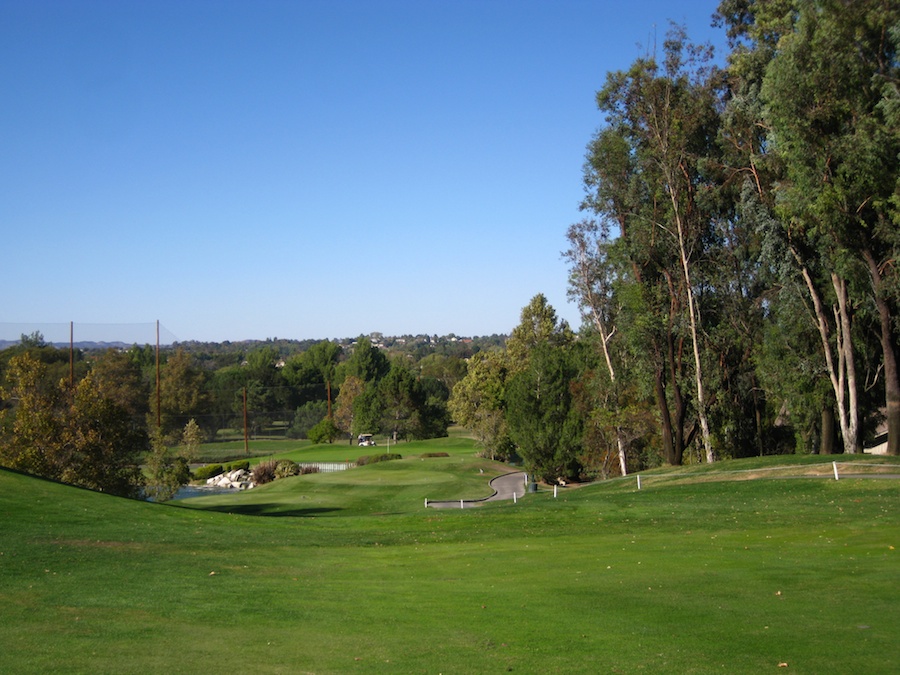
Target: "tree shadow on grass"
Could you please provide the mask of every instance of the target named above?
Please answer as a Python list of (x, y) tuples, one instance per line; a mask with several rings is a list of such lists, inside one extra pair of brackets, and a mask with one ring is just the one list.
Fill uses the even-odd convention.
[(203, 507), (197, 510), (211, 511), (242, 515), (265, 517), (312, 517), (343, 510), (339, 508), (314, 507), (310, 508), (286, 508), (283, 504), (271, 503), (269, 504), (235, 505), (227, 505)]

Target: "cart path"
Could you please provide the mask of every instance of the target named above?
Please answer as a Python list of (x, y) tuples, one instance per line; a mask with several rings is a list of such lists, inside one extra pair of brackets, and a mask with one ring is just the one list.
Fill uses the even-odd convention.
[(483, 503), (488, 501), (511, 500), (524, 496), (527, 474), (523, 472), (514, 472), (495, 477), (489, 482), (490, 486), (494, 490), (494, 494), (486, 498), (474, 500), (453, 500), (427, 501), (427, 508), (471, 508), (479, 506)]

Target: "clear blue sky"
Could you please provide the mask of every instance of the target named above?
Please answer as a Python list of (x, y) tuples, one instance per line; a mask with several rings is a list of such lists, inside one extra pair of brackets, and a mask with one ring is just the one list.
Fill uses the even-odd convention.
[(720, 30), (709, 28), (716, 1), (452, 0), (206, 0), (0, 0), (0, 224), (3, 244), (1, 322), (162, 323), (179, 341), (351, 337), (363, 333), (484, 335), (510, 332), (531, 297), (543, 292), (560, 315), (578, 328), (578, 312), (566, 299), (567, 269), (561, 256), (567, 226), (578, 219), (584, 148), (602, 121), (593, 99), (609, 71), (625, 68), (655, 40), (661, 46), (670, 19), (686, 25), (693, 41), (724, 42)]

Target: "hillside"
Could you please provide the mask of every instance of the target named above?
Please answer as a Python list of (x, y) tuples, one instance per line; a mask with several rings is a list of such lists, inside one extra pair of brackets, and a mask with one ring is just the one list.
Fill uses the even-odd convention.
[[(556, 500), (549, 491), (472, 510), (425, 511), (420, 495), (440, 490), (439, 477), (451, 473), (457, 481), (482, 476), (467, 457), (445, 458), (461, 466), (456, 470), (411, 456), (399, 462), (360, 468), (331, 484), (322, 476), (296, 477), (253, 490), (253, 506), (235, 500), (230, 509), (281, 516), (263, 517), (123, 500), (0, 470), (0, 620), (4, 626), (3, 672), (315, 672), (705, 672), (758, 673), (786, 664), (793, 672), (896, 672), (900, 619), (897, 548), (900, 543), (900, 481), (814, 478), (645, 484), (638, 492), (632, 478), (563, 491)], [(691, 470), (667, 471), (670, 481)]]

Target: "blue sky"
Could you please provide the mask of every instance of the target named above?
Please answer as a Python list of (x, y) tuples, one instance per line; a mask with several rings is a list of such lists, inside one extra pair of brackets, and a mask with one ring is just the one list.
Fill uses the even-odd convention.
[(179, 341), (349, 337), (376, 331), (386, 334), (485, 335), (510, 332), (531, 297), (543, 292), (560, 316), (579, 326), (578, 312), (566, 299), (567, 269), (561, 257), (567, 226), (578, 219), (584, 148), (603, 120), (593, 100), (608, 71), (623, 69), (665, 35), (670, 19), (686, 25), (693, 41), (723, 42), (720, 30), (709, 28), (716, 2), (529, 0), (138, 1), (0, 0), (0, 223), (3, 245), (1, 324), (64, 322), (111, 324), (160, 321)]

